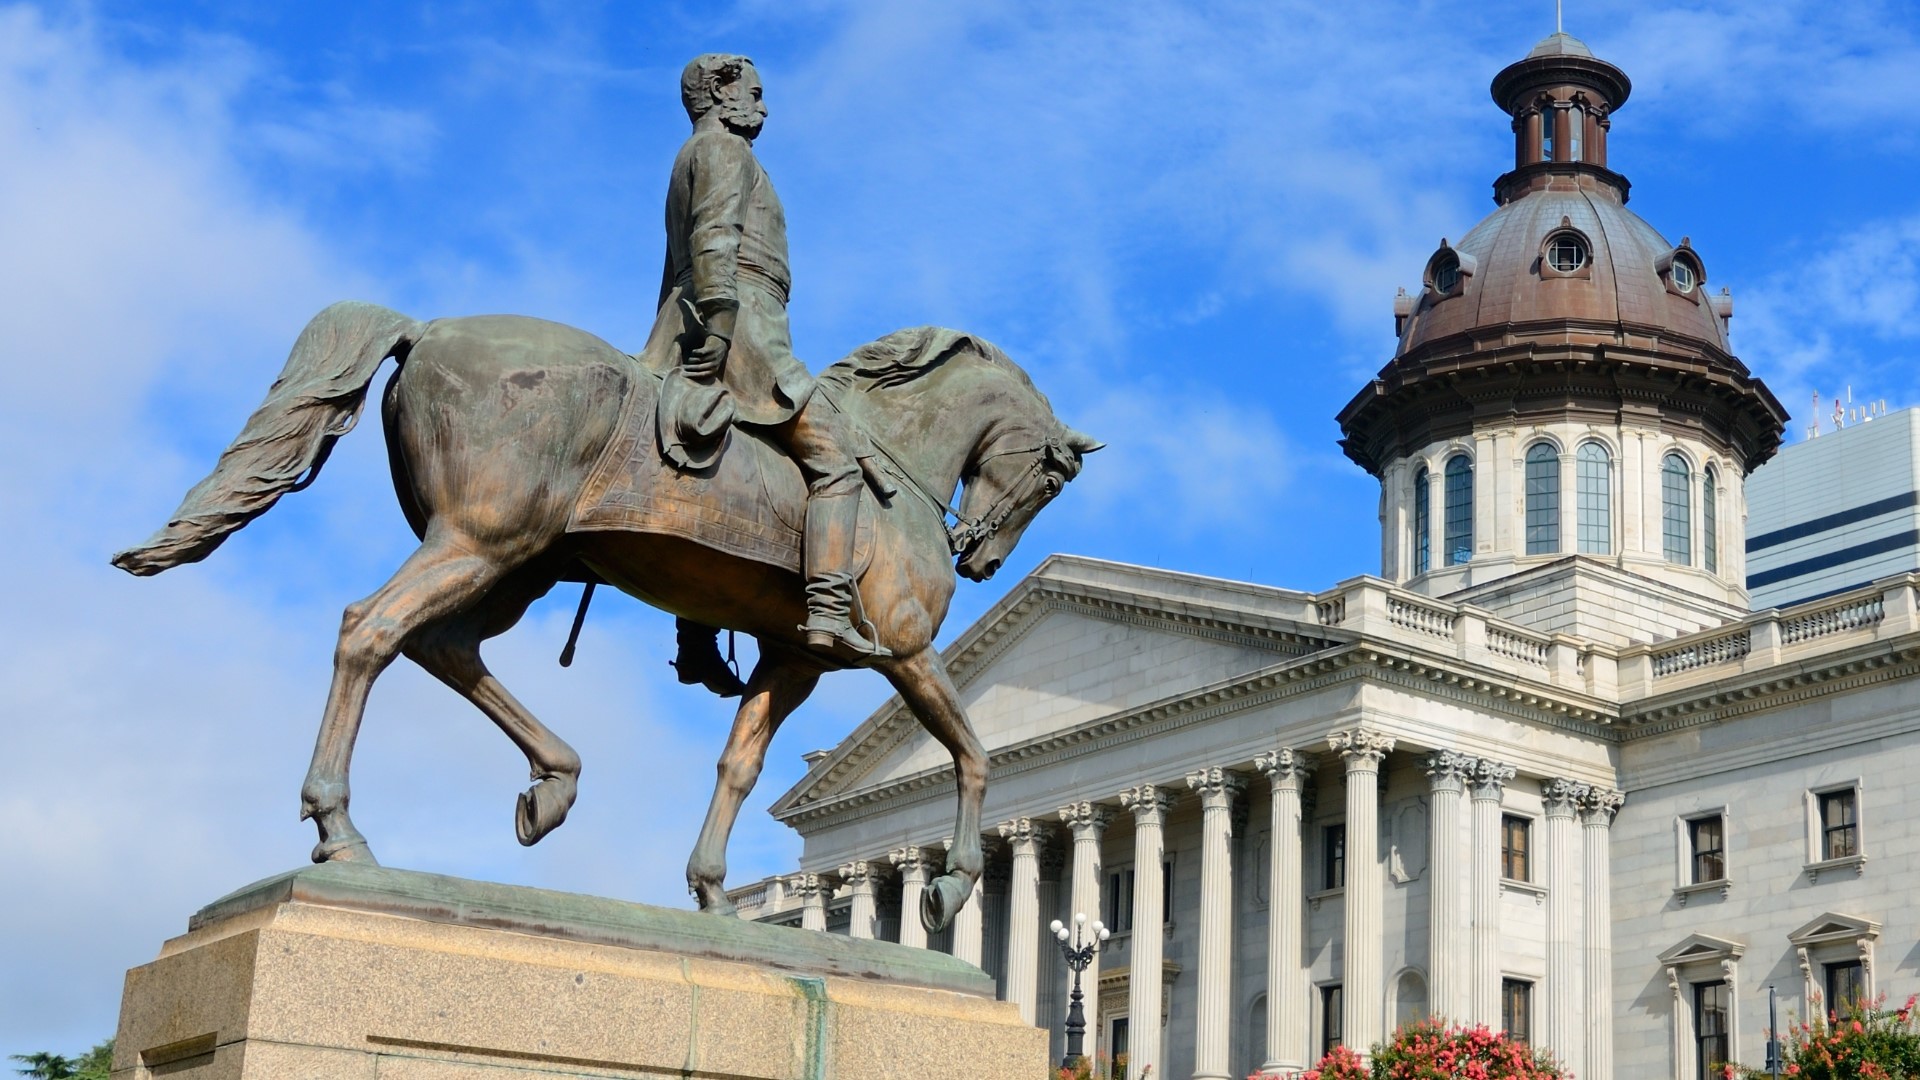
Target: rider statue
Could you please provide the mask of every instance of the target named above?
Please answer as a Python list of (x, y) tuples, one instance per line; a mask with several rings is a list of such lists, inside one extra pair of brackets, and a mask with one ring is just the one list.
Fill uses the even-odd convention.
[[(731, 398), (735, 419), (770, 436), (798, 464), (808, 488), (803, 537), (807, 619), (802, 629), (810, 648), (840, 663), (857, 663), (888, 655), (853, 625), (855, 521), (864, 474), (886, 493), (887, 488), (860, 448), (866, 445), (793, 354), (786, 309), (791, 287), (784, 212), (770, 180), (751, 149), (767, 117), (759, 75), (748, 57), (707, 53), (688, 63), (681, 77), (681, 96), (694, 129), (673, 164), (666, 204), (666, 260), (657, 319), (682, 321), (689, 303), (698, 332), (688, 340), (679, 369), (690, 381), (721, 384)], [(726, 697), (743, 689), (718, 653), (716, 629), (683, 619), (678, 621), (678, 677), (682, 683), (699, 683)]]

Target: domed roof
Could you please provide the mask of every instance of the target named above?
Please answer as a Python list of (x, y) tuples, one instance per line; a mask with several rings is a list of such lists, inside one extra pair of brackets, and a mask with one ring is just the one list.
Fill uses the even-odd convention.
[(1534, 46), (1527, 55), (1526, 59), (1532, 59), (1550, 56), (1575, 56), (1593, 58), (1593, 53), (1582, 41), (1562, 31), (1557, 31)]
[[(1729, 349), (1725, 323), (1714, 299), (1705, 294), (1705, 266), (1690, 248), (1671, 244), (1605, 185), (1581, 182), (1585, 177), (1567, 176), (1498, 208), (1451, 248), (1465, 272), (1450, 296), (1433, 288), (1430, 280), (1405, 327), (1398, 354), (1405, 356), (1455, 335), (1550, 320), (1563, 322), (1569, 332), (1597, 333), (1611, 340), (1628, 326), (1639, 332), (1681, 336), (1724, 351)], [(1584, 264), (1573, 273), (1557, 273), (1548, 258), (1549, 243), (1564, 236), (1585, 249)], [(1672, 263), (1677, 259), (1691, 263), (1674, 285)], [(1446, 256), (1441, 251), (1429, 269), (1440, 267)]]

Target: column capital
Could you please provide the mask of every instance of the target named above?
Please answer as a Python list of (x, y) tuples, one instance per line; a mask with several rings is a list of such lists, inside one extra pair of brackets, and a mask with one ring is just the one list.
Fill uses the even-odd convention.
[(1255, 769), (1268, 777), (1273, 791), (1292, 790), (1298, 791), (1314, 767), (1312, 760), (1304, 753), (1288, 747), (1282, 747), (1275, 750), (1259, 753), (1254, 759)]
[(1551, 778), (1542, 784), (1542, 796), (1547, 818), (1573, 818), (1591, 790), (1590, 786), (1565, 778)]
[(1395, 739), (1365, 727), (1331, 732), (1328, 740), (1330, 749), (1342, 755), (1345, 760), (1348, 772), (1375, 772), (1386, 755), (1395, 747)]
[(1475, 800), (1499, 801), (1505, 784), (1518, 773), (1515, 766), (1485, 758), (1476, 758), (1470, 777), (1471, 794)]
[(1580, 818), (1583, 825), (1591, 827), (1608, 828), (1624, 801), (1624, 793), (1617, 790), (1595, 786), (1589, 789), (1580, 804)]
[(1062, 821), (1073, 833), (1076, 839), (1085, 838), (1097, 839), (1112, 819), (1113, 815), (1111, 808), (1103, 804), (1089, 801), (1082, 801), (1059, 806), (1058, 813)]
[(1052, 835), (1044, 824), (1027, 817), (1021, 817), (1000, 823), (997, 827), (997, 832), (1010, 846), (1013, 856), (1036, 855), (1050, 845)]
[(801, 898), (804, 901), (813, 901), (816, 897), (825, 898), (833, 889), (832, 882), (818, 873), (810, 872), (804, 872), (788, 876), (785, 880), (787, 894)]
[(1133, 813), (1137, 824), (1164, 825), (1165, 814), (1175, 800), (1175, 793), (1161, 786), (1149, 783), (1122, 790), (1118, 795), (1123, 808)]
[(1200, 796), (1204, 808), (1231, 808), (1245, 788), (1246, 782), (1242, 775), (1219, 767), (1209, 767), (1186, 774), (1185, 781), (1189, 788)]
[(1454, 750), (1437, 750), (1428, 754), (1424, 763), (1425, 771), (1433, 791), (1440, 792), (1463, 793), (1479, 759)]
[(916, 846), (909, 846), (890, 850), (887, 857), (889, 861), (901, 875), (904, 880), (917, 880), (924, 883), (930, 871), (938, 868), (939, 865), (934, 856), (927, 848)]
[(857, 891), (864, 889), (869, 891), (885, 873), (885, 869), (875, 861), (857, 860), (838, 866), (837, 875), (841, 883)]

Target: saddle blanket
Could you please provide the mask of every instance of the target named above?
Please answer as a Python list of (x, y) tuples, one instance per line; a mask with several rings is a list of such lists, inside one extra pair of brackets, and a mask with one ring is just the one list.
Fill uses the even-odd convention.
[[(801, 574), (806, 487), (799, 469), (776, 443), (752, 428), (734, 426), (718, 458), (701, 469), (683, 470), (667, 462), (659, 449), (654, 417), (661, 377), (636, 364), (615, 433), (592, 470), (572, 513), (568, 532), (627, 531), (676, 536), (745, 559)], [(871, 556), (874, 509), (871, 492), (863, 491), (856, 542), (856, 568), (864, 568)]]

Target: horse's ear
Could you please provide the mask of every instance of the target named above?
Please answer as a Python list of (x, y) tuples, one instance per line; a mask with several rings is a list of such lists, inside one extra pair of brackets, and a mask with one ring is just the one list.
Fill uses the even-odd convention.
[(1066, 445), (1077, 453), (1083, 456), (1104, 448), (1106, 444), (1084, 433), (1074, 429), (1067, 428), (1064, 434), (1064, 441)]

